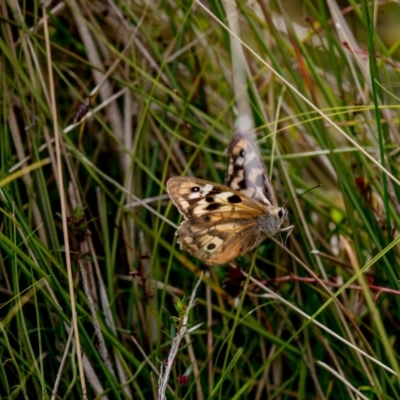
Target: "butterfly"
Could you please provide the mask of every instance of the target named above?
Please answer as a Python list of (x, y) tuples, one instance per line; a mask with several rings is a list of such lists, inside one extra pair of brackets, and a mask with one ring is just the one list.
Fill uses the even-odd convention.
[(190, 177), (172, 177), (167, 182), (168, 195), (185, 219), (181, 224), (176, 232), (181, 249), (187, 251), (205, 263), (211, 265), (223, 265), (228, 263), (239, 255), (247, 252), (254, 248), (269, 236), (273, 236), (279, 231), (291, 231), (294, 227), (280, 228), (288, 212), (285, 206), (278, 207), (276, 196), (257, 146), (253, 142), (247, 133), (236, 132), (233, 137), (228, 147), (228, 165), (226, 173), (225, 185)]

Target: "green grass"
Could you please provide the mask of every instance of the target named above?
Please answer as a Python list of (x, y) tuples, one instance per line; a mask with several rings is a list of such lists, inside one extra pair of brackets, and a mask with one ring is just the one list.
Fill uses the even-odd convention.
[[(399, 335), (400, 305), (399, 263), (400, 191), (398, 152), (399, 99), (398, 32), (400, 9), (395, 1), (373, 9), (374, 3), (349, 1), (343, 13), (324, 2), (239, 3), (228, 11), (224, 2), (147, 2), (114, 3), (61, 3), (44, 24), (40, 2), (2, 4), (0, 44), (1, 97), (0, 166), (0, 398), (78, 398), (145, 399), (158, 397), (159, 371), (164, 370), (174, 338), (181, 339), (165, 392), (168, 399), (329, 399), (400, 399)], [(177, 245), (174, 234), (181, 217), (166, 195), (165, 181), (173, 175), (188, 175), (223, 183), (226, 165), (226, 149), (239, 116), (251, 112), (260, 149), (281, 204), (320, 182), (323, 186), (290, 203), (289, 222), (295, 226), (284, 248), (279, 237), (266, 241), (250, 254), (238, 258), (235, 264), (251, 275), (232, 276), (226, 267), (206, 268)], [(90, 95), (90, 112), (78, 125), (72, 126), (78, 107)], [(187, 314), (178, 299), (187, 301), (201, 277), (194, 305)], [(232, 296), (239, 283), (243, 290)], [(243, 55), (234, 44), (242, 43)]]

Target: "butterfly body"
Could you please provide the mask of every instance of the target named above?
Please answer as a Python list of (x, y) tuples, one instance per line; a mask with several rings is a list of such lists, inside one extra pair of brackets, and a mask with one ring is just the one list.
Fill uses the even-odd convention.
[(233, 138), (228, 149), (228, 166), (226, 180), (227, 186), (208, 181), (189, 177), (173, 177), (168, 180), (167, 185), (168, 192), (173, 202), (185, 219), (176, 232), (181, 248), (189, 252), (204, 262), (211, 265), (227, 263), (239, 255), (251, 250), (268, 236), (273, 236), (281, 230), (281, 226), (287, 214), (286, 208), (278, 206), (273, 188), (270, 182), (263, 162), (257, 148), (246, 134), (236, 133)]

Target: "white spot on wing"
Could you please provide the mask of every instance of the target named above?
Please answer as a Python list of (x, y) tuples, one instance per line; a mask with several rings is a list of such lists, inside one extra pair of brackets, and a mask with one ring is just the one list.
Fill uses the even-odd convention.
[(231, 192), (223, 192), (219, 193), (216, 197), (220, 199), (225, 200), (233, 195), (233, 193)]
[(250, 152), (249, 150), (246, 154), (246, 164), (248, 164), (252, 162), (257, 156), (255, 152)]
[(243, 166), (244, 164), (245, 159), (243, 157), (239, 157), (236, 159), (236, 163), (235, 164), (239, 166)]
[(203, 196), (207, 196), (212, 190), (213, 189), (213, 185), (209, 184), (206, 184), (202, 190), (201, 192)]
[(198, 199), (200, 197), (201, 193), (199, 192), (191, 192), (188, 196), (189, 199)]
[(262, 172), (258, 169), (257, 168), (253, 168), (250, 172), (248, 176), (248, 180), (251, 182), (256, 182), (257, 179)]

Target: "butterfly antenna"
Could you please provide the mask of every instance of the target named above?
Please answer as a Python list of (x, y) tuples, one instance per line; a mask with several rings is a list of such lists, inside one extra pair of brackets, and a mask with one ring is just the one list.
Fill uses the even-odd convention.
[(320, 182), (319, 184), (307, 190), (299, 195), (292, 198), (292, 199), (288, 201), (283, 203), (283, 207), (286, 207), (289, 203), (311, 191), (318, 188), (319, 187), (323, 185)]

